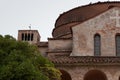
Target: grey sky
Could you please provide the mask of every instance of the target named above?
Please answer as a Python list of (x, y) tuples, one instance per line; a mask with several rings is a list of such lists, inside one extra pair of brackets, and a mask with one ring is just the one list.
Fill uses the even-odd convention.
[[(18, 32), (18, 30), (27, 29), (29, 29), (28, 25), (29, 26), (31, 23), (32, 29), (37, 29), (39, 32), (41, 36), (42, 41), (45, 40), (47, 40), (48, 37), (51, 37), (51, 33), (53, 28), (54, 28), (55, 21), (58, 17), (58, 16), (64, 12), (65, 12), (73, 8), (84, 5), (89, 4), (90, 2), (94, 3), (100, 1), (98, 0), (0, 0), (0, 34), (4, 35), (9, 34), (16, 38), (17, 38)], [(99, 0), (102, 1), (109, 1), (107, 0)], [(115, 1), (113, 0), (108, 0), (111, 1)], [(116, 1), (120, 1), (120, 0), (116, 0)]]

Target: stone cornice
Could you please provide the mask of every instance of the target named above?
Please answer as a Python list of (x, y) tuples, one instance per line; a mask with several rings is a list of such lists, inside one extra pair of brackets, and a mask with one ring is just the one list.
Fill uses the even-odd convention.
[(56, 65), (62, 65), (60, 64), (65, 65), (120, 65), (120, 57), (112, 56), (111, 57), (105, 56), (71, 56), (59, 55), (61, 56), (55, 55), (57, 56), (53, 56), (49, 59)]

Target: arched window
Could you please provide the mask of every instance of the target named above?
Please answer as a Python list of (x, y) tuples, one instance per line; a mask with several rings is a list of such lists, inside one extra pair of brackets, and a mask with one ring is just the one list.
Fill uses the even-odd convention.
[(23, 32), (22, 34), (22, 41), (23, 41), (25, 37)]
[(30, 41), (30, 33), (28, 33), (28, 41)]
[(28, 36), (26, 32), (25, 34), (25, 41), (29, 40), (28, 39)]
[(100, 56), (101, 54), (101, 38), (99, 34), (96, 34), (94, 37), (94, 55), (96, 56)]
[(31, 37), (31, 41), (33, 41), (34, 34), (32, 32)]
[(120, 34), (117, 34), (116, 37), (116, 55), (119, 56), (120, 56)]

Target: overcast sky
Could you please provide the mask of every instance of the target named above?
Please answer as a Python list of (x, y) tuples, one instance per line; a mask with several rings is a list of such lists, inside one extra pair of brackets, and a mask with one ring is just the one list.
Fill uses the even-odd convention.
[[(48, 37), (52, 37), (52, 35), (51, 34), (54, 27), (55, 22), (59, 15), (71, 9), (79, 6), (86, 5), (90, 3), (94, 3), (100, 1), (109, 1), (107, 0), (0, 0), (0, 34), (4, 35), (8, 34), (13, 36), (13, 37), (17, 38), (18, 32), (18, 30), (29, 29), (28, 25), (29, 26), (31, 23), (32, 29), (37, 30), (38, 30), (41, 36), (41, 40), (44, 41), (46, 41)], [(115, 1), (113, 0), (108, 0), (111, 1)], [(120, 1), (120, 0), (116, 0), (116, 1)]]

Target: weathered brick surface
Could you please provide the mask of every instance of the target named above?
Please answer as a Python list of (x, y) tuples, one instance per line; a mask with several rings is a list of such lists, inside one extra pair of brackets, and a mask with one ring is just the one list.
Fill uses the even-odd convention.
[(48, 47), (39, 47), (39, 52), (40, 50), (41, 55), (46, 57), (47, 55), (46, 51), (47, 52), (48, 51)]
[[(84, 65), (80, 65), (82, 64), (79, 62), (80, 57), (77, 57), (80, 56), (94, 56), (94, 35), (96, 34), (100, 34), (101, 38), (101, 56), (108, 56), (106, 57), (112, 56), (116, 57), (116, 52), (115, 37), (117, 33), (120, 33), (120, 27), (115, 25), (117, 23), (115, 19), (111, 19), (110, 17), (116, 16), (115, 11), (119, 11), (119, 17), (120, 15), (120, 8), (116, 7), (110, 9), (109, 10), (104, 12), (99, 15), (88, 20), (78, 25), (72, 27), (73, 36), (73, 40), (71, 39), (48, 39), (48, 43), (47, 46), (39, 46), (39, 49), (44, 57), (45, 56), (47, 55), (48, 58), (54, 60), (54, 64), (56, 61), (56, 64), (55, 64), (58, 69), (63, 70), (69, 73), (72, 79), (73, 80), (84, 80), (86, 73), (92, 70), (98, 70), (102, 72), (106, 75), (107, 79), (108, 80), (119, 80), (120, 74), (120, 70), (119, 61), (117, 65), (113, 64), (110, 65), (105, 63), (105, 60), (101, 61), (106, 64), (98, 65), (97, 65), (94, 63), (86, 65), (87, 61), (82, 63), (84, 63)], [(34, 39), (32, 43), (37, 43), (38, 39), (37, 41), (38, 36), (40, 38), (39, 34), (36, 32), (32, 32), (35, 33)], [(21, 40), (21, 33), (27, 33), (30, 31), (23, 31), (18, 33), (18, 40)], [(68, 58), (70, 53), (71, 53), (71, 57), (76, 56), (78, 59), (73, 58), (71, 59)], [(72, 60), (78, 60), (79, 61), (73, 61), (73, 64), (69, 62), (72, 62)], [(113, 60), (106, 59), (110, 61), (107, 62), (111, 62)], [(58, 57), (64, 57), (64, 58), (56, 58)], [(97, 60), (95, 59), (90, 59), (91, 60)], [(70, 36), (71, 38), (71, 35), (67, 36), (69, 37)], [(68, 56), (68, 57), (65, 57), (63, 56)], [(74, 62), (76, 63), (74, 66)], [(60, 62), (61, 64), (57, 63)], [(90, 60), (88, 59), (86, 59), (86, 60)], [(67, 63), (67, 64), (64, 63), (68, 62)], [(101, 58), (100, 61), (102, 60)], [(72, 54), (71, 52), (72, 50)], [(114, 60), (113, 61), (114, 63)], [(65, 64), (62, 64), (63, 63)], [(93, 64), (95, 65), (92, 65)]]
[(116, 52), (115, 37), (117, 33), (120, 33), (120, 27), (116, 27), (116, 20), (114, 19), (109, 18), (112, 17), (116, 15), (115, 12), (115, 11), (119, 11), (120, 14), (120, 8), (115, 7), (111, 9), (110, 9), (107, 11), (95, 17), (84, 22), (83, 23), (76, 26), (72, 28), (73, 34), (73, 51), (71, 55), (72, 56), (94, 56), (94, 35), (96, 34), (100, 34), (101, 38), (101, 56), (116, 56)]
[(41, 38), (39, 33), (38, 30), (19, 30), (18, 33), (18, 40), (21, 41), (22, 41), (22, 33), (25, 34), (29, 35), (27, 34), (33, 34), (33, 41), (26, 41), (30, 43), (30, 44), (34, 44), (39, 43), (40, 39)]
[(68, 40), (70, 39), (66, 40), (62, 39), (63, 40), (59, 39), (61, 40), (57, 39), (59, 40), (49, 40), (48, 43), (49, 51), (58, 50), (71, 50), (72, 48), (72, 40)]
[(84, 80), (85, 74), (90, 71), (93, 70), (98, 70), (104, 73), (107, 78), (107, 80), (119, 80), (120, 72), (120, 66), (92, 66), (88, 65), (90, 66), (70, 66), (64, 67), (66, 66), (62, 67), (58, 67), (59, 69), (67, 71), (70, 75), (72, 79), (73, 80)]

